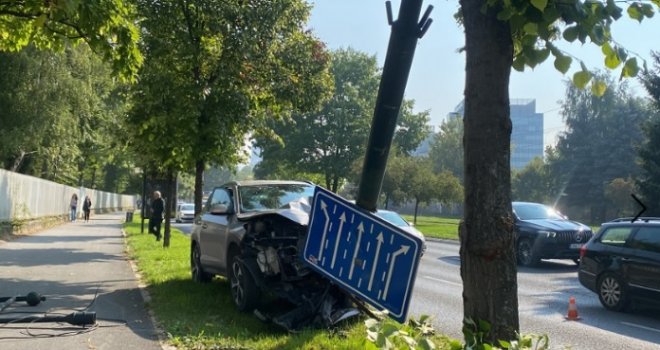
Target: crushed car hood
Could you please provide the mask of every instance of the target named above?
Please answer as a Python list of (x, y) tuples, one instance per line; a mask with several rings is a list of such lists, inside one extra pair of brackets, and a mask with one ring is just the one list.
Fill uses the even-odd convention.
[(273, 215), (273, 214), (282, 216), (298, 224), (306, 226), (309, 224), (309, 215), (312, 207), (304, 200), (287, 203), (284, 207), (277, 209), (239, 214), (236, 216), (238, 220), (245, 221), (253, 219), (260, 216)]

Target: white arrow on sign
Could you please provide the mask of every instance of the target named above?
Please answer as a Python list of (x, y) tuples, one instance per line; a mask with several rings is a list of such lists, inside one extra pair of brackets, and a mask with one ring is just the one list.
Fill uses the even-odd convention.
[(368, 287), (368, 291), (371, 291), (373, 283), (373, 281), (376, 269), (378, 262), (379, 255), (381, 246), (384, 241), (383, 235), (381, 231), (377, 237), (378, 244), (377, 245), (376, 251), (375, 253), (374, 264), (372, 268), (370, 279)]
[(355, 263), (360, 245), (361, 240), (363, 232), (364, 232), (364, 227), (363, 223), (360, 223), (357, 228), (358, 232), (356, 247), (355, 246), (354, 253), (352, 259), (351, 266), (349, 272), (349, 277), (348, 275), (349, 280), (353, 278), (352, 277), (354, 271)]
[(336, 239), (333, 256), (331, 263), (331, 268), (334, 268), (336, 259), (337, 252), (340, 240), (342, 233), (343, 226), (346, 220), (346, 216), (343, 212), (339, 219), (340, 223), (337, 234)]
[(318, 261), (320, 262), (321, 260), (324, 248), (326, 237), (328, 230), (328, 226), (330, 221), (328, 212), (327, 211), (327, 204), (322, 200), (320, 200), (320, 204), (321, 208), (324, 213), (326, 219), (322, 236), (320, 248), (318, 256)]
[(387, 277), (386, 284), (382, 298), (384, 301), (387, 297), (390, 283), (397, 256), (398, 256), (402, 254), (406, 255), (410, 248), (410, 246), (405, 245), (401, 245), (400, 249), (393, 253)]

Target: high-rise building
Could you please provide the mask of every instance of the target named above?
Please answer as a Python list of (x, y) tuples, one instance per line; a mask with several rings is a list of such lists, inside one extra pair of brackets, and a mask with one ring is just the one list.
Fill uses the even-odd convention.
[(523, 169), (534, 157), (543, 157), (543, 147), (544, 143), (543, 138), (543, 113), (536, 113), (536, 101), (533, 99), (510, 99), (510, 109), (512, 124), (511, 147), (511, 169)]
[[(523, 169), (534, 157), (543, 157), (544, 152), (543, 147), (544, 143), (543, 138), (543, 113), (536, 113), (536, 103), (535, 99), (510, 99), (510, 109), (512, 125), (511, 146), (511, 158), (510, 163), (512, 169)], [(462, 101), (456, 108), (454, 113), (450, 113), (450, 117), (462, 116), (464, 113), (464, 102)]]

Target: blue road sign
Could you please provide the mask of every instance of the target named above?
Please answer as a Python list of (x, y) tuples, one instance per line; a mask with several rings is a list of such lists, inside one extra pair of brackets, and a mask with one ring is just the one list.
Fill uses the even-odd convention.
[(400, 322), (405, 322), (423, 244), (422, 240), (375, 215), (322, 188), (317, 186), (314, 197), (306, 243), (303, 252), (303, 260), (314, 269), (380, 310), (387, 310), (392, 318)]

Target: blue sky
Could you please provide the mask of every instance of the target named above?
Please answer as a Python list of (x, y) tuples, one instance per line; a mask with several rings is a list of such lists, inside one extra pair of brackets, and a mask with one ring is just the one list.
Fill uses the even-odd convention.
[[(406, 98), (416, 100), (416, 111), (431, 110), (431, 125), (438, 126), (463, 98), (465, 71), (465, 55), (456, 51), (464, 45), (464, 33), (452, 16), (458, 7), (458, 1), (434, 0), (425, 0), (423, 10), (429, 5), (434, 6), (431, 17), (434, 21), (428, 32), (418, 43), (406, 91)], [(390, 28), (387, 22), (384, 0), (309, 0), (314, 6), (309, 26), (322, 41), (331, 49), (350, 47), (376, 56), (382, 67), (390, 34)], [(510, 90), (510, 98), (536, 98), (536, 111), (545, 114), (544, 135), (546, 144), (553, 144), (557, 133), (563, 130), (563, 122), (559, 113), (560, 101), (564, 96), (565, 87), (564, 82), (579, 66), (574, 59), (571, 71), (565, 76), (555, 70), (551, 58), (532, 71), (528, 68), (524, 73), (512, 72)], [(660, 15), (640, 23), (629, 19), (624, 12), (624, 17), (612, 26), (613, 35), (617, 42), (646, 60), (651, 65), (650, 50), (660, 51)], [(563, 50), (583, 60), (589, 69), (603, 68), (603, 57), (596, 45), (576, 43), (559, 45)], [(392, 0), (393, 12), (396, 19), (401, 0)], [(645, 94), (635, 81), (630, 81), (632, 88), (641, 95)]]

